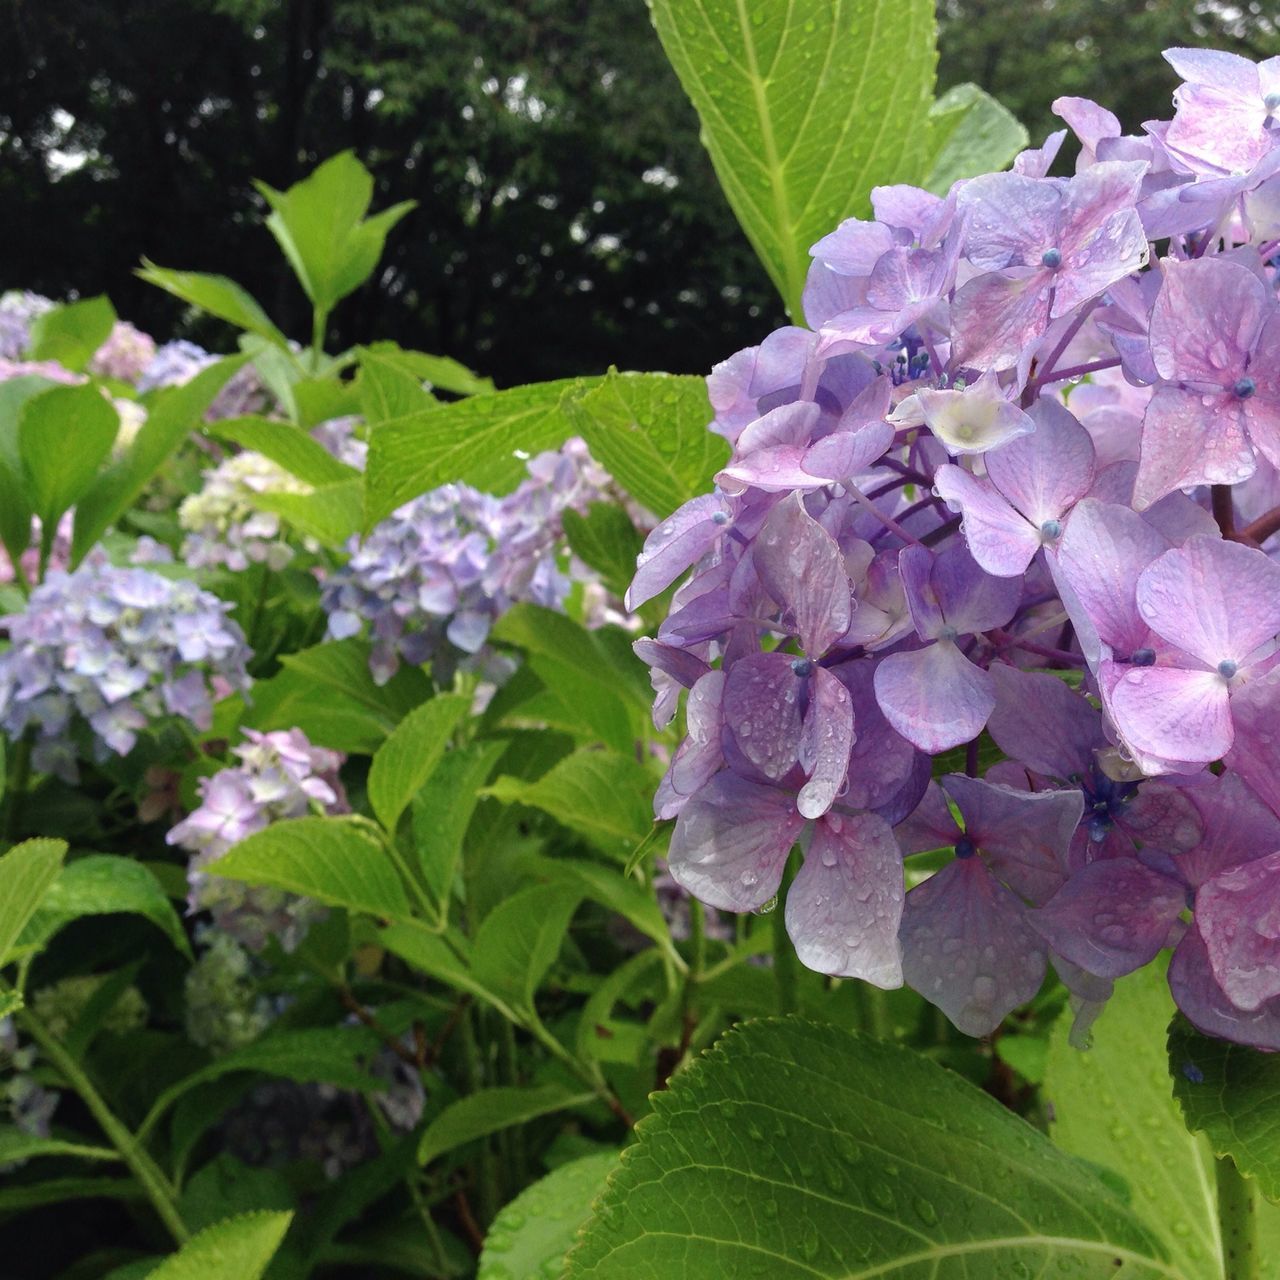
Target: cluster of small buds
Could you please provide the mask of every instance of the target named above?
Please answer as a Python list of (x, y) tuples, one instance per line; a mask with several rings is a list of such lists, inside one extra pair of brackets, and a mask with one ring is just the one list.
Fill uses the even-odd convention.
[(51, 1119), (58, 1105), (58, 1094), (42, 1086), (32, 1075), (38, 1055), (33, 1045), (24, 1045), (19, 1038), (14, 1020), (8, 1017), (0, 1019), (0, 1063), (5, 1079), (0, 1093), (10, 1123), (24, 1133), (38, 1137), (49, 1137)]
[(55, 572), (31, 592), (25, 612), (0, 619), (11, 644), (0, 656), (0, 727), (15, 742), (29, 729), (34, 733), (33, 765), (71, 781), (76, 780), (77, 736), (87, 727), (95, 759), (131, 752), (140, 731), (172, 716), (203, 732), (210, 727), (214, 699), (248, 686), (245, 664), (249, 655), (240, 628), (227, 617), (230, 606), (188, 581), (172, 579), (142, 568), (116, 568), (94, 555), (72, 573)]
[(391, 678), (402, 660), (416, 666), (431, 661), (444, 673), (461, 666), (492, 673), (493, 657), (486, 644), (492, 623), (515, 603), (525, 601), (558, 609), (571, 590), (573, 566), (565, 552), (561, 516), (566, 509), (581, 511), (603, 495), (610, 479), (591, 459), (582, 441), (573, 439), (558, 451), (541, 454), (528, 462), (529, 478), (510, 494), (500, 499), (461, 484), (442, 486), (401, 507), (363, 539), (352, 539), (348, 562), (327, 579), (322, 596), (330, 637), (343, 638), (361, 633), (367, 625), (372, 638), (371, 670), (379, 683)]
[(153, 339), (127, 321), (117, 321), (107, 339), (94, 355), (89, 363), (89, 372), (95, 375), (135, 385), (150, 366), (156, 355), (157, 348)]
[(196, 568), (223, 566), (233, 571), (243, 571), (252, 563), (262, 563), (273, 569), (281, 569), (294, 557), (294, 548), (286, 537), (279, 515), (260, 509), (255, 497), (265, 493), (307, 494), (312, 489), (271, 460), (256, 452), (243, 452), (232, 455), (204, 473), (201, 490), (185, 498), (178, 509), (179, 524), (186, 533), (181, 552), (182, 561)]
[(0, 362), (21, 360), (29, 347), (32, 324), (38, 316), (53, 309), (56, 304), (46, 297), (27, 291), (9, 290), (0, 295)]
[[(31, 1001), (33, 1012), (49, 1032), (58, 1039), (63, 1039), (77, 1023), (94, 996), (108, 979), (108, 973), (70, 976), (37, 991)], [(100, 1030), (121, 1036), (145, 1026), (149, 1012), (147, 1002), (136, 987), (129, 986), (119, 995), (100, 1024)]]
[(271, 887), (253, 886), (206, 873), (206, 869), (238, 842), (278, 821), (305, 816), (311, 812), (337, 814), (349, 811), (338, 774), (343, 758), (339, 753), (312, 745), (299, 729), (264, 733), (245, 729), (245, 742), (233, 750), (240, 763), (199, 782), (201, 805), (168, 833), (167, 840), (192, 854), (188, 870), (190, 910), (209, 912), (217, 928), (251, 951), (260, 952), (272, 937), (287, 951), (295, 949), (312, 923), (323, 916), (323, 908), (312, 901)]
[[(636, 643), (653, 672), (656, 722), (669, 723), (687, 689), (686, 733), (655, 799), (657, 817), (673, 819), (671, 874), (704, 902), (732, 911), (758, 910), (776, 895), (793, 845), (804, 856), (784, 908), (799, 958), (814, 969), (892, 987), (907, 982), (970, 1034), (986, 1034), (1037, 992), (1051, 964), (1088, 1015), (1108, 996), (1112, 981), (1173, 948), (1168, 980), (1180, 1008), (1205, 1033), (1280, 1050), (1280, 627), (1280, 279), (1280, 61), (1175, 48), (1175, 116), (1127, 137), (1109, 111), (1079, 98), (1054, 103), (1082, 144), (1073, 176), (1047, 176), (1066, 131), (1016, 158), (1012, 171), (958, 182), (944, 196), (901, 185), (873, 191), (874, 221), (849, 220), (816, 244), (804, 299), (809, 328), (787, 327), (717, 367), (708, 381), (717, 430), (734, 448), (711, 493), (684, 505), (647, 538), (628, 601), (634, 607), (685, 577), (657, 636)], [(942, 848), (954, 857), (905, 892), (903, 858)]]
[(199, 957), (186, 975), (184, 1009), (187, 1036), (192, 1042), (218, 1055), (235, 1051), (254, 1041), (271, 1025), (276, 1013), (272, 1001), (259, 992), (255, 977), (255, 958), (231, 935), (215, 927), (205, 926), (197, 930), (197, 942), (201, 949)]

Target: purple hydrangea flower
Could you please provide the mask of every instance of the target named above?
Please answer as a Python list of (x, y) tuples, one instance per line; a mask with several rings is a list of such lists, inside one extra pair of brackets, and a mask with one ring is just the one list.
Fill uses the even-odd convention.
[(135, 384), (150, 367), (156, 355), (156, 344), (152, 338), (128, 322), (118, 320), (108, 338), (93, 356), (89, 365), (89, 371), (96, 375)]

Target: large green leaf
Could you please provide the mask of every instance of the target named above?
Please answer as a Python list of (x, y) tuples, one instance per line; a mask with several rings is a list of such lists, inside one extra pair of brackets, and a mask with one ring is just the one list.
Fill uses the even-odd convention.
[(423, 1134), (418, 1152), (419, 1163), (425, 1164), (465, 1143), (548, 1114), (592, 1101), (594, 1095), (589, 1092), (573, 1092), (558, 1083), (526, 1086), (498, 1087), (480, 1090), (450, 1105), (434, 1119)]
[(242, 841), (207, 867), (208, 874), (279, 888), (313, 898), (325, 904), (392, 918), (406, 917), (410, 910), (405, 888), (386, 849), (364, 824), (347, 818), (305, 817), (275, 823)]
[(505, 803), (518, 803), (537, 808), (580, 835), (621, 864), (652, 827), (652, 797), (656, 779), (633, 758), (614, 752), (582, 748), (560, 761), (538, 780), (528, 782), (512, 777), (499, 777), (485, 792)]
[(576, 434), (584, 436), (594, 458), (642, 505), (663, 516), (694, 496), (709, 491), (714, 473), (728, 462), (730, 451), (727, 441), (707, 429), (712, 416), (704, 378), (653, 373), (640, 374), (611, 371), (601, 383), (565, 394), (564, 410)]
[(30, 487), (30, 500), (35, 513), (42, 519), (48, 539), (52, 540), (58, 519), (89, 490), (111, 450), (121, 424), (116, 410), (95, 386), (88, 384), (79, 386), (58, 386), (25, 402), (20, 415), (19, 450)]
[(20, 450), (20, 421), (25, 404), (54, 385), (49, 380), (34, 376), (23, 376), (0, 382), (0, 536), (12, 562), (18, 564), (30, 545), (32, 534), (32, 497)]
[(907, 1049), (828, 1026), (792, 1018), (750, 1023), (733, 1030), (654, 1098), (655, 1114), (637, 1127), (638, 1143), (627, 1150), (568, 1264), (572, 1280), (659, 1280), (757, 1274), (775, 1280), (828, 1277), (844, 1280), (1009, 1280), (1039, 1276), (1180, 1280), (1184, 1273), (1163, 1258), (1163, 1248), (1098, 1177), (975, 1087)]
[(191, 953), (189, 942), (177, 913), (156, 876), (145, 866), (131, 858), (102, 854), (92, 854), (78, 859), (64, 867), (45, 895), (23, 938), (23, 943), (41, 945), (72, 920), (83, 916), (122, 913), (138, 914), (148, 919), (164, 932), (176, 948), (189, 957)]
[(454, 731), (469, 712), (470, 700), (463, 695), (443, 694), (420, 705), (405, 717), (374, 755), (368, 778), (369, 801), (377, 818), (390, 833), (394, 834), (399, 818), (439, 763)]
[(316, 309), (327, 314), (334, 304), (358, 287), (374, 271), (390, 229), (417, 204), (413, 201), (402, 202), (368, 219), (364, 218), (373, 197), (373, 177), (351, 151), (343, 151), (324, 162), (308, 176), (282, 193), (261, 182), (255, 184), (273, 210), (266, 222)]
[(36, 361), (55, 361), (76, 372), (84, 370), (96, 352), (109, 337), (117, 318), (114, 308), (107, 297), (99, 296), (59, 306), (37, 317), (32, 324), (29, 343), (29, 359)]
[(1181, 1266), (1189, 1280), (1220, 1280), (1222, 1267), (1216, 1207), (1214, 1161), (1205, 1141), (1188, 1132), (1174, 1099), (1163, 1036), (1175, 1009), (1163, 974), (1158, 966), (1149, 966), (1118, 981), (1113, 997), (1094, 1025), (1090, 1049), (1075, 1049), (1068, 1040), (1073, 1013), (1067, 1009), (1053, 1031), (1043, 1088), (1053, 1119), (1050, 1134), (1061, 1149), (1120, 1174), (1127, 1184), (1131, 1206)]
[(210, 434), (266, 456), (292, 475), (308, 484), (319, 486), (358, 479), (359, 472), (338, 460), (304, 430), (292, 424), (256, 416), (245, 416), (217, 421), (207, 428)]
[(394, 342), (380, 341), (362, 349), (402, 371), (410, 374), (420, 383), (426, 383), (457, 395), (475, 395), (492, 393), (495, 389), (492, 379), (478, 375), (454, 359), (402, 348)]
[(38, 838), (25, 841), (9, 850), (0, 860), (0, 964), (4, 963), (28, 921), (38, 909), (47, 891), (57, 876), (67, 851), (66, 842), (56, 839)]
[(1003, 169), (1021, 149), (1028, 145), (1027, 131), (1003, 105), (974, 84), (956, 85), (937, 100), (930, 115), (930, 152), (927, 173), (922, 185), (939, 194), (946, 194), (955, 181)]
[(1244, 1176), (1255, 1179), (1264, 1194), (1273, 1200), (1280, 1201), (1280, 1128), (1274, 1121), (1280, 1110), (1280, 1055), (1262, 1052), (1240, 1045), (1199, 1035), (1181, 1018), (1170, 1025), (1168, 1041), (1169, 1063), (1175, 1093), (1189, 1129), (1204, 1133), (1215, 1155), (1230, 1157)]
[(572, 916), (583, 895), (576, 885), (555, 883), (524, 888), (504, 899), (485, 918), (474, 938), (472, 972), (476, 981), (517, 1010), (531, 1010), (537, 988), (561, 949)]
[(358, 383), (362, 414), (366, 423), (372, 425), (408, 415), (430, 407), (435, 400), (423, 385), (423, 379), (395, 359), (391, 353), (383, 354), (370, 349), (361, 349), (359, 354), (360, 372)]
[(250, 294), (234, 281), (224, 276), (166, 269), (144, 259), (143, 266), (135, 273), (143, 280), (155, 285), (195, 307), (227, 321), (288, 351), (288, 341)]
[(526, 474), (526, 457), (557, 447), (574, 432), (559, 405), (565, 391), (578, 384), (572, 379), (562, 379), (446, 403), (376, 425), (371, 432), (366, 488), (366, 527), (371, 527), (404, 503), (441, 484), (464, 481), (488, 492), (509, 492)]
[(260, 508), (279, 515), (301, 533), (316, 539), (324, 546), (334, 549), (340, 548), (361, 529), (363, 521), (363, 481), (356, 478), (317, 487), (309, 493), (268, 492), (257, 495), (255, 501)]
[(288, 1230), (292, 1214), (280, 1212), (260, 1212), (227, 1219), (201, 1231), (148, 1275), (148, 1280), (260, 1280)]
[(77, 502), (72, 545), (73, 565), (77, 565), (112, 523), (131, 507), (149, 480), (185, 439), (222, 388), (246, 362), (247, 356), (234, 356), (217, 361), (183, 385), (163, 389), (148, 401), (148, 416), (125, 455), (102, 471), (88, 492)]
[(799, 321), (809, 247), (846, 217), (867, 215), (872, 185), (918, 181), (924, 168), (936, 57), (933, 0), (790, 0), (785, 4), (750, 3), (746, 0), (649, 0), (652, 16), (665, 50), (701, 118), (703, 138), (730, 204), (795, 319)]
[(574, 1242), (578, 1229), (588, 1218), (592, 1201), (603, 1188), (608, 1173), (617, 1165), (618, 1157), (614, 1152), (601, 1152), (568, 1162), (528, 1187), (497, 1215), (485, 1240), (479, 1264), (478, 1280), (509, 1280), (513, 1277), (561, 1276), (565, 1254)]

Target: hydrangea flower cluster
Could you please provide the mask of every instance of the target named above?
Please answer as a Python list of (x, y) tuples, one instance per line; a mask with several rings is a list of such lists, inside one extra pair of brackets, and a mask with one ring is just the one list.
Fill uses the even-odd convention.
[(178, 512), (179, 525), (187, 532), (181, 550), (182, 560), (194, 567), (224, 566), (233, 571), (243, 571), (252, 563), (263, 563), (272, 569), (281, 569), (293, 558), (294, 550), (285, 537), (279, 515), (261, 509), (255, 500), (262, 493), (309, 493), (312, 488), (260, 453), (245, 451), (230, 456), (203, 474), (201, 490), (183, 499)]
[(168, 832), (167, 841), (191, 852), (188, 874), (190, 910), (210, 912), (217, 927), (247, 949), (260, 952), (272, 936), (289, 952), (298, 945), (311, 923), (323, 915), (323, 909), (311, 900), (264, 886), (248, 886), (239, 882), (206, 874), (206, 868), (242, 840), (274, 822), (318, 812), (335, 814), (349, 811), (338, 774), (343, 758), (339, 753), (312, 745), (299, 729), (263, 733), (246, 728), (246, 742), (233, 749), (239, 763), (199, 782), (201, 805)]
[(187, 1035), (192, 1042), (217, 1054), (232, 1052), (256, 1040), (272, 1023), (275, 1011), (270, 1000), (258, 992), (254, 980), (254, 957), (229, 934), (210, 925), (196, 931), (202, 953), (186, 975), (184, 990), (184, 1013)]
[(502, 499), (460, 484), (442, 486), (404, 505), (363, 539), (351, 540), (349, 561), (326, 580), (322, 600), (332, 638), (350, 638), (368, 626), (373, 640), (371, 668), (377, 682), (389, 680), (402, 660), (411, 664), (466, 665), (487, 670), (492, 666), (486, 644), (492, 622), (515, 603), (523, 601), (560, 608), (573, 584), (563, 554), (562, 512), (569, 508), (580, 511), (603, 496), (609, 477), (592, 461), (582, 440), (571, 440), (558, 450), (528, 460), (529, 478)]
[(135, 385), (150, 366), (156, 355), (156, 344), (151, 337), (126, 321), (117, 321), (107, 339), (90, 360), (89, 369), (91, 373), (129, 383)]
[(44, 1087), (33, 1074), (38, 1055), (35, 1047), (20, 1040), (14, 1019), (7, 1017), (0, 1020), (0, 1064), (5, 1070), (5, 1080), (0, 1094), (8, 1122), (23, 1133), (37, 1137), (49, 1138), (51, 1121), (59, 1100), (57, 1092)]
[[(191, 341), (178, 339), (159, 346), (137, 380), (137, 390), (142, 394), (158, 388), (185, 384), (218, 358)], [(270, 408), (271, 400), (254, 366), (251, 362), (241, 368), (220, 391), (205, 416), (210, 421), (266, 412)]]
[(93, 758), (128, 754), (145, 727), (174, 716), (203, 731), (210, 727), (213, 700), (248, 685), (245, 664), (249, 656), (241, 630), (227, 615), (231, 606), (187, 581), (167, 578), (143, 568), (114, 568), (101, 557), (92, 557), (73, 573), (55, 572), (31, 592), (25, 612), (0, 619), (12, 643), (0, 656), (0, 728), (15, 742), (30, 728), (34, 736), (33, 765), (75, 782), (78, 737), (87, 726)]
[[(959, 182), (944, 196), (901, 185), (873, 191), (874, 221), (848, 220), (813, 246), (803, 327), (784, 328), (718, 366), (708, 380), (717, 430), (734, 449), (711, 494), (694, 499), (654, 529), (641, 554), (628, 602), (634, 607), (683, 579), (658, 634), (635, 645), (653, 671), (656, 723), (670, 722), (686, 689), (686, 733), (654, 801), (659, 818), (673, 818), (671, 874), (706, 903), (732, 911), (760, 910), (777, 894), (792, 846), (804, 856), (785, 903), (785, 922), (802, 961), (818, 971), (915, 988), (969, 1034), (986, 1034), (1037, 992), (1051, 964), (1086, 1009), (1097, 1009), (1115, 979), (1174, 947), (1168, 978), (1179, 1007), (1205, 1033), (1280, 1050), (1280, 566), (1275, 560), (1280, 522), (1280, 61), (1177, 48), (1165, 55), (1180, 77), (1174, 116), (1127, 137), (1111, 112), (1079, 98), (1054, 103), (1082, 144), (1074, 175), (1047, 176), (1066, 131), (1016, 158), (1012, 171)], [(903, 858), (942, 848), (951, 858), (905, 892)], [(992, 740), (1005, 759), (982, 772)]]
[(9, 290), (0, 295), (0, 361), (19, 361), (25, 353), (30, 343), (31, 326), (37, 317), (54, 308), (55, 304), (52, 300), (29, 291)]

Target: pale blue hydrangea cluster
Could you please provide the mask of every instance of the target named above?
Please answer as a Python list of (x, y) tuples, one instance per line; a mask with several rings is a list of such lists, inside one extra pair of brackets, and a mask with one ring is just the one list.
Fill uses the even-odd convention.
[[(219, 358), (194, 343), (179, 339), (161, 345), (141, 372), (136, 384), (139, 394), (160, 388), (185, 384)], [(254, 366), (251, 362), (242, 367), (223, 387), (205, 416), (210, 421), (266, 412), (270, 408), (271, 400)]]
[(20, 360), (29, 346), (31, 326), (37, 317), (53, 308), (55, 304), (50, 299), (28, 291), (11, 290), (0, 294), (0, 360)]
[(462, 484), (447, 485), (420, 496), (379, 524), (364, 540), (352, 539), (348, 563), (328, 577), (322, 599), (331, 638), (352, 637), (368, 627), (373, 643), (371, 667), (375, 680), (385, 683), (403, 662), (488, 670), (486, 644), (492, 623), (516, 602), (531, 602), (555, 609), (562, 606), (572, 586), (572, 566), (563, 550), (562, 514), (567, 508), (581, 511), (604, 496), (610, 478), (592, 460), (582, 440), (569, 440), (560, 451), (545, 453), (528, 461), (529, 478), (509, 495), (498, 498)]
[(25, 612), (0, 619), (12, 643), (0, 656), (0, 728), (15, 742), (31, 729), (34, 736), (33, 766), (75, 782), (78, 741), (87, 727), (91, 754), (98, 760), (132, 751), (140, 730), (173, 716), (202, 731), (209, 729), (214, 699), (248, 685), (245, 665), (249, 655), (241, 629), (227, 616), (231, 606), (188, 581), (171, 579), (142, 568), (114, 568), (101, 557), (92, 557), (73, 573), (55, 572), (31, 593)]
[(200, 782), (201, 805), (168, 833), (167, 840), (192, 854), (188, 870), (190, 910), (210, 912), (216, 926), (243, 946), (257, 953), (273, 936), (287, 952), (295, 948), (323, 909), (311, 900), (266, 886), (248, 886), (240, 882), (206, 874), (207, 867), (240, 841), (276, 822), (316, 812), (334, 814), (348, 811), (338, 772), (343, 760), (342, 754), (312, 745), (299, 729), (263, 733), (245, 729), (246, 742), (233, 750), (240, 762)]

